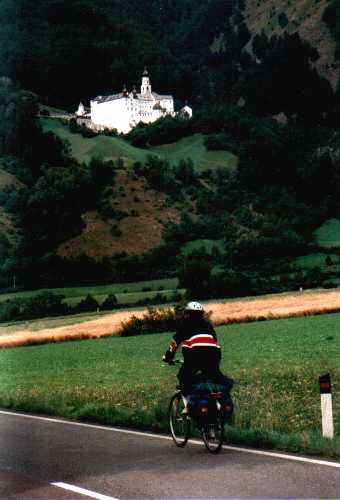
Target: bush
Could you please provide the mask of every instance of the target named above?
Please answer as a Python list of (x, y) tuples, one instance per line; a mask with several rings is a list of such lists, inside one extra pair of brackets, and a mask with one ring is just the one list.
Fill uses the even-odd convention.
[(117, 225), (113, 225), (110, 230), (112, 236), (115, 237), (120, 237), (122, 235), (122, 231), (121, 230)]
[(323, 20), (327, 25), (329, 29), (338, 40), (340, 33), (340, 0), (332, 0), (329, 4), (325, 9), (323, 15)]
[(188, 298), (202, 299), (210, 297), (211, 291), (211, 276), (212, 266), (206, 253), (194, 252), (187, 257), (178, 273), (179, 287), (186, 289)]
[(211, 134), (204, 137), (204, 144), (207, 150), (228, 150), (232, 149), (231, 140), (226, 134), (222, 133), (218, 133), (216, 134)]
[[(121, 330), (117, 334), (123, 337), (147, 334), (158, 333), (169, 331), (175, 331), (183, 319), (184, 310), (186, 302), (178, 302), (174, 308), (168, 308), (160, 309), (149, 307), (146, 313), (140, 318), (134, 316), (128, 321), (122, 324)], [(210, 321), (210, 313), (204, 313), (204, 316), (207, 321)]]
[(113, 294), (109, 294), (104, 301), (101, 306), (101, 309), (104, 310), (111, 310), (116, 308), (118, 304), (118, 302), (116, 296)]
[(285, 12), (281, 12), (278, 18), (278, 20), (279, 24), (282, 29), (286, 27), (288, 25), (289, 21), (287, 16)]
[(148, 145), (152, 145), (154, 146), (176, 142), (182, 138), (194, 133), (194, 124), (192, 120), (175, 117), (166, 116), (157, 120), (153, 123), (148, 125), (140, 124), (129, 132), (125, 137), (136, 147), (144, 147)]
[(141, 319), (135, 316), (134, 316), (128, 321), (123, 323), (119, 335), (123, 337), (140, 335), (152, 333), (158, 333), (166, 331), (171, 331), (176, 329), (176, 311), (172, 309), (156, 309), (150, 307)]
[(103, 128), (105, 129), (101, 131), (97, 134), (111, 137), (117, 137), (119, 135), (117, 129), (113, 129)]
[(72, 118), (69, 122), (69, 129), (71, 133), (77, 133), (81, 134), (84, 138), (93, 138), (97, 136), (97, 135), (94, 131), (87, 127), (83, 125), (79, 125), (76, 119)]
[(65, 297), (62, 295), (58, 295), (48, 292), (43, 292), (32, 297), (26, 298), (19, 298), (9, 299), (0, 304), (0, 321), (2, 322), (26, 320), (45, 317), (65, 315), (69, 313), (70, 311), (69, 307), (63, 301)]
[(95, 311), (99, 309), (99, 305), (96, 299), (94, 299), (89, 293), (85, 298), (80, 301), (80, 302), (74, 309), (75, 312), (90, 312)]

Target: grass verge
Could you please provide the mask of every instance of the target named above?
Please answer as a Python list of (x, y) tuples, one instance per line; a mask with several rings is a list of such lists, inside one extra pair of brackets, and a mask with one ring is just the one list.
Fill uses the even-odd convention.
[[(217, 331), (223, 355), (222, 369), (236, 380), (233, 395), (236, 408), (234, 425), (227, 433), (230, 443), (340, 458), (340, 439), (329, 440), (321, 437), (320, 398), (318, 388), (318, 377), (325, 372), (332, 373), (335, 435), (340, 436), (340, 368), (339, 359), (340, 332), (338, 327), (340, 314), (219, 327)], [(124, 338), (115, 337), (88, 341), (15, 348), (0, 350), (0, 406), (14, 409), (103, 423), (164, 432), (168, 432), (167, 415), (168, 403), (176, 383), (176, 370), (161, 363), (161, 357), (170, 339), (170, 333)]]

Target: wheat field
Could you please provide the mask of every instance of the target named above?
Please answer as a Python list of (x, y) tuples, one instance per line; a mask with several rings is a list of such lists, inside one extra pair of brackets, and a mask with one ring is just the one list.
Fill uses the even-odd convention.
[[(320, 314), (340, 311), (340, 290), (317, 290), (294, 293), (289, 293), (239, 299), (233, 299), (225, 301), (212, 301), (204, 304), (205, 310), (211, 313), (211, 319), (214, 325), (254, 321)], [(80, 323), (53, 328), (47, 328), (37, 331), (20, 330), (9, 334), (0, 331), (0, 347), (13, 347), (25, 345), (104, 337), (118, 334), (122, 324), (134, 316), (141, 317), (145, 314), (146, 310), (138, 311), (124, 311), (114, 312), (98, 318)]]

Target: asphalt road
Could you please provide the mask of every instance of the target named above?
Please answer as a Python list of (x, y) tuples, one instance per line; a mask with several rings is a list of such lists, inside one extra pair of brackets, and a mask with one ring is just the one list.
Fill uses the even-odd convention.
[(201, 443), (190, 443), (183, 449), (176, 448), (168, 438), (120, 429), (75, 423), (59, 419), (51, 419), (0, 411), (0, 499), (35, 500), (97, 498), (103, 500), (114, 499), (221, 498), (340, 498), (340, 462), (331, 462), (314, 463), (297, 456), (272, 456), (259, 450), (258, 454), (226, 446), (219, 455), (210, 455)]

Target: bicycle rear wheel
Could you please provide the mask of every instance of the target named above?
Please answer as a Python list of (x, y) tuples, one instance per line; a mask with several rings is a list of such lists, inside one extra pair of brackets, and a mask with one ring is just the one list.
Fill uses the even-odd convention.
[(224, 424), (220, 418), (218, 417), (216, 422), (210, 424), (206, 424), (201, 428), (202, 436), (203, 440), (206, 447), (210, 453), (218, 453), (221, 449), (223, 443), (224, 437)]
[(180, 447), (184, 447), (188, 441), (190, 429), (190, 421), (187, 416), (182, 414), (185, 407), (181, 394), (175, 394), (172, 398), (170, 402), (169, 409), (169, 419), (171, 434), (176, 446)]

